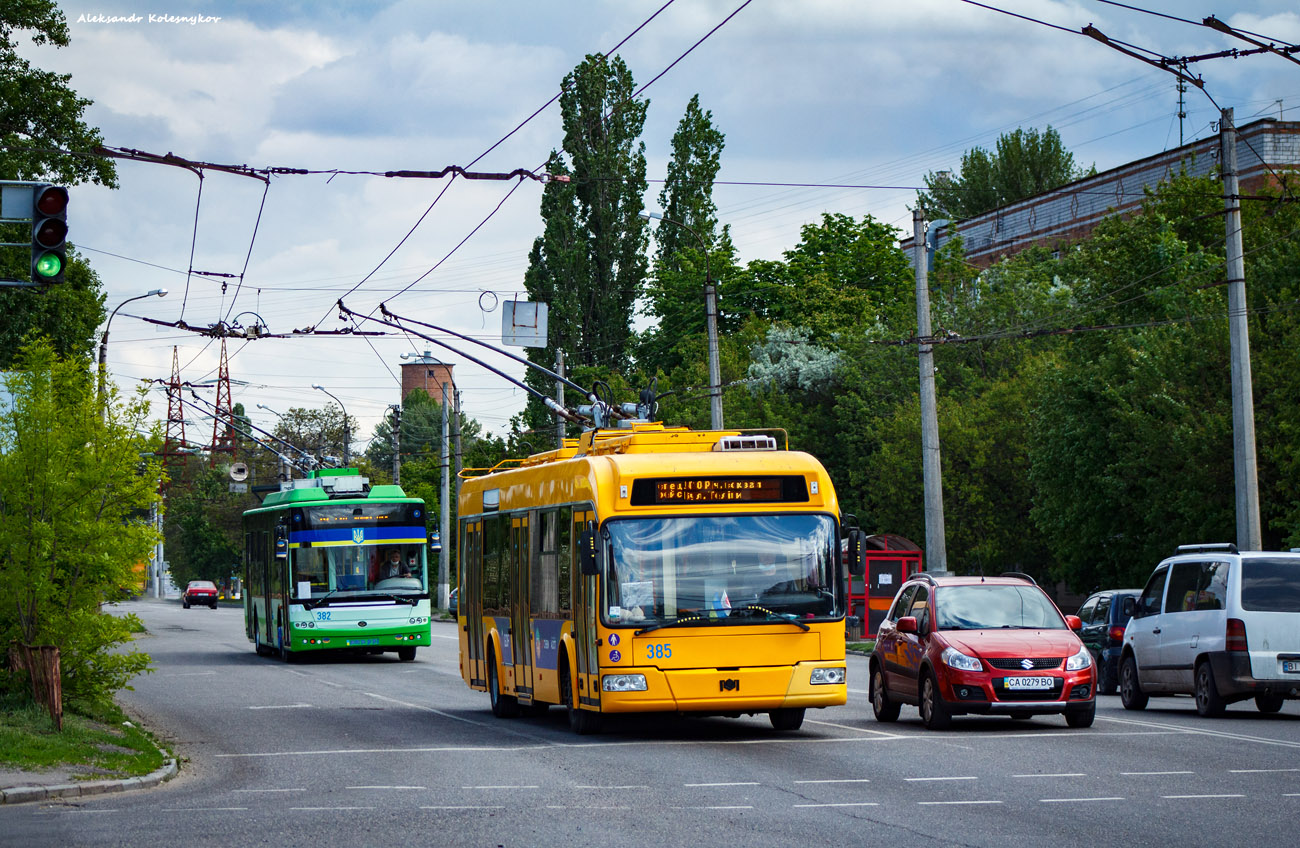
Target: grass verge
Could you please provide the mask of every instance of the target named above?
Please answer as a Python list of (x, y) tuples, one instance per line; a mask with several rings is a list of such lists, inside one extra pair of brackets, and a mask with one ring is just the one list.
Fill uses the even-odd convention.
[(87, 714), (65, 710), (63, 732), (57, 731), (47, 711), (21, 696), (7, 694), (0, 697), (0, 767), (34, 771), (72, 767), (74, 780), (92, 780), (141, 776), (151, 773), (163, 765), (165, 756), (147, 733), (134, 725), (116, 705), (110, 705)]
[(874, 641), (863, 641), (859, 642), (848, 642), (846, 645), (846, 650), (864, 653), (870, 653), (874, 646)]

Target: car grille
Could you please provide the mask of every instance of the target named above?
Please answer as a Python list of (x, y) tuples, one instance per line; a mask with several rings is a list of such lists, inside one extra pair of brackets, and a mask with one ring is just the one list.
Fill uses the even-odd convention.
[(994, 668), (1002, 670), (1018, 670), (1023, 671), (1059, 668), (1064, 661), (1064, 657), (1051, 657), (1047, 658), (1027, 658), (1032, 665), (1026, 667), (1024, 658), (984, 658), (984, 661)]

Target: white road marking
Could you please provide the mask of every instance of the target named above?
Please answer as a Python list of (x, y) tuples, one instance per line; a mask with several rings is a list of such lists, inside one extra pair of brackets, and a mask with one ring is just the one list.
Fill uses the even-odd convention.
[(231, 791), (237, 793), (274, 793), (297, 792), (305, 792), (306, 788), (270, 788), (266, 789), (236, 789)]
[(1088, 797), (1086, 798), (1059, 798), (1039, 799), (1040, 803), (1075, 803), (1098, 802), (1102, 802), (1125, 801), (1124, 797)]
[(689, 810), (749, 810), (755, 808), (751, 805), (735, 805), (731, 806), (679, 806), (671, 807), (668, 809)]
[(481, 810), (496, 810), (505, 809), (505, 807), (500, 805), (449, 805), (445, 806), (422, 806), (419, 808), (423, 810), (442, 811)]
[(1230, 769), (1229, 773), (1239, 774), (1268, 773), (1300, 772), (1300, 768), (1277, 768), (1275, 769)]
[(952, 781), (978, 780), (978, 776), (951, 776), (947, 777), (921, 777), (905, 778), (904, 780), (910, 782)]
[(158, 676), (164, 678), (197, 676), (209, 676), (216, 675), (216, 671), (205, 671), (201, 672), (177, 673), (164, 674)]
[(822, 780), (799, 780), (793, 782), (796, 784), (826, 784), (849, 783), (869, 783), (870, 779), (826, 779)]
[(582, 790), (630, 790), (649, 789), (649, 785), (616, 785), (612, 786), (582, 785), (577, 785), (572, 788)]
[(1300, 748), (1300, 741), (1283, 740), (1207, 729), (1163, 724), (1155, 722), (1132, 719), (1097, 716), (1099, 720), (1156, 728), (1171, 732), (1211, 736), (1268, 745), (1274, 745), (1295, 748)]
[(244, 807), (195, 807), (191, 808), (163, 808), (160, 812), (186, 812), (209, 811), (246, 811), (250, 808)]
[(1014, 778), (1063, 778), (1084, 777), (1088, 776), (1084, 773), (1059, 773), (1055, 774), (1015, 774), (1011, 776)]
[(919, 801), (917, 805), (1000, 805), (1004, 801), (996, 800), (974, 800), (970, 801)]
[(400, 786), (371, 785), (367, 786), (348, 786), (344, 789), (351, 790), (379, 790), (394, 791), (417, 790), (427, 790), (427, 786)]
[(1121, 776), (1159, 776), (1182, 775), (1190, 775), (1195, 773), (1192, 771), (1156, 771), (1152, 772), (1120, 772)]
[(1242, 794), (1191, 794), (1187, 795), (1165, 795), (1160, 797), (1164, 799), (1217, 799), (1240, 798), (1246, 797)]
[(860, 733), (868, 733), (889, 739), (920, 738), (918, 737), (910, 737), (903, 735), (865, 727), (859, 727), (811, 719), (804, 722), (807, 724), (812, 724)]
[(630, 806), (600, 806), (596, 805), (590, 806), (545, 805), (544, 809), (557, 810), (592, 810), (615, 811), (628, 811), (632, 809)]
[(337, 807), (290, 807), (289, 810), (294, 811), (355, 811), (372, 810), (376, 808), (372, 807), (350, 806), (339, 806)]
[(736, 786), (755, 786), (762, 785), (758, 782), (720, 782), (716, 783), (691, 783), (683, 784), (683, 787), (688, 788), (727, 787)]
[(312, 704), (297, 703), (299, 704), (274, 705), (250, 706), (246, 709), (253, 710), (295, 709), (308, 708), (313, 708)]
[(879, 802), (852, 802), (850, 803), (835, 803), (813, 804), (796, 804), (792, 806), (795, 808), (812, 808), (835, 807), (871, 807), (880, 806)]
[(461, 788), (465, 790), (510, 790), (539, 789), (539, 785), (480, 785), (478, 786), (462, 786)]

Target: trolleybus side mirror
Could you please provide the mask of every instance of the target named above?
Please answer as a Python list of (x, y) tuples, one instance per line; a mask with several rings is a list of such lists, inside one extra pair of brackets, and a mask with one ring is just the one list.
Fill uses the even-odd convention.
[(865, 546), (866, 532), (860, 529), (854, 528), (848, 531), (848, 571), (851, 576), (865, 576)]
[(286, 529), (282, 526), (277, 526), (275, 530), (275, 557), (278, 559), (286, 559), (288, 552), (287, 534)]
[(581, 573), (586, 576), (598, 575), (602, 572), (601, 547), (598, 540), (598, 536), (594, 521), (588, 521), (579, 539)]

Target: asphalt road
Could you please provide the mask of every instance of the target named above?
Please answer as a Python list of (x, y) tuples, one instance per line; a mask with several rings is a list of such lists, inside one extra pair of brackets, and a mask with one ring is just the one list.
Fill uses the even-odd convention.
[(470, 691), (459, 677), (454, 623), (434, 623), (434, 645), (408, 664), (391, 655), (290, 664), (256, 656), (242, 633), (242, 611), (232, 608), (183, 610), (177, 602), (128, 604), (150, 627), (140, 646), (154, 657), (156, 672), (137, 679), (123, 702), (184, 757), (181, 776), (157, 789), (0, 808), (0, 845), (33, 846), (280, 845), (284, 846), (545, 845), (775, 845), (1038, 846), (1049, 845), (1202, 846), (1291, 844), (1300, 828), (1300, 702), (1288, 702), (1279, 715), (1261, 716), (1250, 702), (1233, 706), (1220, 721), (1199, 718), (1189, 698), (1154, 700), (1144, 713), (1125, 712), (1116, 697), (1102, 697), (1093, 729), (1069, 730), (1062, 719), (957, 718), (950, 732), (926, 732), (910, 707), (894, 725), (875, 723), (866, 697), (866, 658), (849, 658), (850, 705), (809, 713), (801, 732), (777, 734), (764, 716), (738, 719), (622, 718), (595, 737), (574, 736), (558, 708), (539, 718), (492, 718), (485, 694)]

